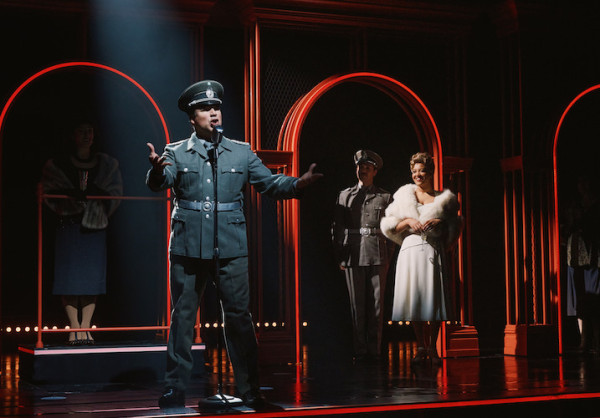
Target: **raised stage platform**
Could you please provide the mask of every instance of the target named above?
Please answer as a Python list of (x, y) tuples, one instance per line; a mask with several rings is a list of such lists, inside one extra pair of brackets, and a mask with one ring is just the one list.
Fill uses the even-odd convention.
[[(20, 361), (19, 374), (23, 380), (37, 384), (78, 383), (118, 383), (159, 381), (164, 376), (166, 359), (166, 344), (137, 342), (115, 344), (97, 343), (93, 345), (72, 346), (56, 345), (49, 345), (42, 348), (36, 348), (32, 346), (22, 346), (18, 347)], [(205, 373), (204, 366), (204, 344), (194, 344), (191, 349), (194, 360), (193, 375), (199, 376)]]
[[(162, 383), (148, 375), (140, 380), (95, 382), (34, 383), (24, 376), (20, 368), (25, 354), (5, 354), (3, 358), (0, 416), (76, 417), (231, 416), (246, 413), (259, 417), (328, 416), (349, 415), (359, 417), (456, 417), (475, 416), (488, 418), (521, 415), (552, 417), (600, 417), (600, 357), (573, 353), (558, 357), (530, 358), (500, 355), (444, 359), (440, 364), (412, 365), (410, 361), (415, 349), (413, 342), (390, 342), (385, 358), (355, 364), (345, 353), (333, 352), (323, 346), (305, 349), (303, 365), (286, 364), (261, 368), (262, 390), (271, 404), (268, 409), (256, 412), (244, 406), (216, 409), (200, 409), (197, 404), (218, 392), (218, 357), (213, 349), (206, 350), (205, 374), (194, 377), (187, 395), (186, 407), (173, 410), (159, 410), (157, 400), (162, 391)], [(226, 364), (223, 373), (223, 394), (233, 394), (234, 389), (231, 369)], [(157, 367), (164, 363), (164, 353), (156, 354)]]

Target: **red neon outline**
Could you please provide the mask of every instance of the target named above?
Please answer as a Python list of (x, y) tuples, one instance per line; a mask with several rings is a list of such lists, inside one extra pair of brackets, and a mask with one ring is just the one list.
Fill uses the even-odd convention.
[(70, 67), (82, 66), (87, 67), (94, 67), (110, 71), (117, 74), (126, 79), (136, 86), (141, 91), (142, 91), (152, 104), (157, 112), (163, 126), (166, 140), (166, 143), (170, 143), (170, 139), (166, 123), (163, 115), (155, 101), (147, 91), (135, 80), (126, 74), (114, 68), (101, 64), (90, 62), (80, 61), (82, 62), (70, 62), (54, 65), (38, 72), (31, 76), (17, 88), (9, 98), (0, 115), (0, 132), (1, 132), (5, 116), (10, 106), (16, 97), (27, 85), (40, 76), (55, 70)]
[[(538, 403), (542, 402), (566, 400), (579, 399), (596, 399), (600, 398), (600, 394), (596, 393), (573, 393), (571, 394), (546, 395), (536, 396), (476, 400), (454, 401), (445, 401), (421, 403), (380, 405), (374, 406), (343, 406), (285, 409), (284, 414), (287, 417), (312, 416), (329, 416), (346, 415), (357, 416), (354, 414), (367, 413), (378, 413), (394, 411), (400, 411), (436, 409), (483, 406), (500, 405), (514, 405), (532, 402)], [(257, 418), (274, 418), (282, 416), (282, 411), (277, 412), (256, 412), (251, 415)], [(239, 417), (239, 414), (233, 414), (219, 415), (224, 418), (231, 417)], [(470, 411), (465, 411), (468, 416)]]
[[(161, 121), (164, 131), (166, 143), (170, 143), (170, 138), (164, 117), (160, 109), (155, 101), (145, 88), (141, 86), (138, 82), (128, 75), (116, 69), (109, 66), (97, 63), (84, 61), (77, 61), (75, 62), (68, 62), (54, 65), (46, 68), (34, 74), (25, 80), (11, 95), (4, 106), (0, 115), (0, 138), (6, 115), (12, 103), (20, 92), (33, 81), (43, 75), (56, 70), (71, 67), (95, 67), (112, 72), (124, 78), (136, 86), (148, 99), (154, 107)], [(42, 333), (41, 324), (41, 279), (38, 282), (38, 324), (39, 328), (36, 346), (41, 348), (43, 345), (41, 337)], [(167, 293), (167, 317), (170, 318), (170, 295)], [(167, 236), (170, 236), (170, 224), (167, 220)], [(167, 216), (169, 217), (171, 204), (167, 203)], [(38, 222), (38, 235), (41, 235), (41, 222)], [(41, 276), (41, 263), (38, 263), (38, 276)], [(170, 272), (167, 268), (167, 283), (170, 283)], [(38, 253), (40, 253), (41, 240), (38, 240)], [(38, 218), (41, 218), (41, 212), (38, 208)], [(2, 144), (0, 140), (0, 155), (1, 157)], [(169, 190), (166, 195), (170, 196)], [(40, 202), (37, 204), (41, 207)]]
[[(371, 85), (375, 88), (379, 86), (394, 85), (396, 92), (408, 93), (408, 101), (417, 113), (426, 116), (424, 128), (430, 128), (436, 139), (427, 138), (431, 147), (438, 166), (437, 187), (441, 188), (443, 183), (443, 166), (441, 141), (438, 128), (429, 110), (422, 100), (407, 86), (390, 77), (375, 73), (367, 72), (360, 72), (333, 76), (322, 81), (295, 103), (286, 117), (279, 135), (277, 150), (293, 151), (292, 176), (299, 176), (299, 156), (298, 147), (302, 126), (310, 110), (319, 98), (333, 87), (347, 81), (357, 81)], [(292, 219), (297, 221), (292, 224), (292, 231), (295, 261), (294, 272), (295, 308), (296, 354), (296, 364), (301, 363), (300, 331), (300, 269), (298, 260), (300, 256), (299, 242), (299, 202), (295, 199), (291, 204)]]
[(554, 201), (554, 232), (553, 236), (554, 252), (554, 263), (556, 274), (557, 302), (558, 304), (558, 333), (559, 353), (563, 354), (562, 337), (562, 318), (561, 314), (562, 308), (562, 302), (560, 280), (560, 256), (558, 208), (558, 178), (557, 155), (557, 145), (560, 130), (567, 114), (577, 101), (587, 94), (595, 90), (600, 89), (600, 84), (588, 88), (577, 95), (569, 104), (563, 112), (560, 118), (554, 135), (553, 152), (553, 183)]

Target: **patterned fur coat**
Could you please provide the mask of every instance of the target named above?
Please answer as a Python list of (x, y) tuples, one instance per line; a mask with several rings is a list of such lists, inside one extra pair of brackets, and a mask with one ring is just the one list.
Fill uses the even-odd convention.
[[(46, 199), (46, 204), (60, 216), (66, 216), (82, 214), (82, 226), (89, 229), (105, 229), (108, 225), (108, 218), (116, 209), (121, 200), (92, 200), (80, 201), (72, 199)], [(123, 192), (122, 180), (118, 160), (103, 153), (97, 153), (98, 161), (98, 172), (94, 182), (96, 186), (108, 195), (115, 196), (121, 196)], [(77, 188), (53, 160), (49, 160), (43, 168), (42, 179), (43, 191), (47, 194), (57, 190), (67, 190)]]

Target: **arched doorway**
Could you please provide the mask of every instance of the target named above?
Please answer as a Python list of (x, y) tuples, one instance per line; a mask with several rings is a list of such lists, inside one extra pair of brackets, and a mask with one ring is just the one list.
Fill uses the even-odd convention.
[[(597, 157), (588, 151), (595, 148), (600, 129), (600, 124), (597, 119), (597, 110), (600, 106), (600, 83), (584, 90), (571, 101), (560, 116), (553, 138), (553, 191), (554, 203), (553, 248), (554, 258), (553, 267), (557, 277), (558, 329), (559, 350), (561, 354), (579, 344), (579, 328), (572, 303), (568, 300), (567, 257), (566, 245), (570, 231), (569, 213), (573, 204), (579, 200), (577, 181), (579, 176), (586, 175), (598, 192), (598, 180)], [(588, 234), (592, 228), (588, 225)]]
[[(319, 100), (328, 92), (338, 86), (350, 83), (357, 83), (377, 90), (385, 95), (399, 108), (403, 111), (414, 131), (417, 145), (414, 151), (423, 150), (430, 152), (436, 160), (437, 170), (437, 175), (435, 180), (437, 189), (442, 187), (443, 163), (441, 142), (438, 129), (430, 112), (421, 99), (408, 87), (394, 79), (380, 74), (363, 72), (332, 76), (318, 84), (309, 92), (300, 98), (289, 111), (280, 132), (277, 150), (292, 153), (292, 165), (286, 174), (299, 176), (306, 167), (301, 167), (300, 154), (300, 146), (302, 130), (309, 114)], [(300, 206), (298, 201), (289, 201), (284, 203), (285, 224), (283, 229), (284, 241), (291, 252), (290, 257), (293, 262), (293, 272), (295, 316), (296, 348), (296, 360), (300, 364), (301, 354), (301, 316), (300, 284), (301, 280)]]
[[(126, 214), (139, 212), (136, 200), (159, 200), (163, 207), (152, 206), (151, 219), (165, 218), (166, 229), (169, 224), (164, 197), (133, 196), (139, 183), (146, 190), (137, 179), (137, 162), (129, 148), (140, 149), (133, 135), (127, 134), (128, 130), (146, 125), (152, 137), (164, 137), (165, 143), (170, 142), (168, 129), (162, 111), (148, 91), (132, 77), (112, 67), (94, 62), (77, 61), (58, 64), (45, 68), (26, 79), (11, 95), (0, 113), (0, 153), (3, 157), (1, 171), (12, 176), (0, 176), (3, 202), (19, 201), (20, 205), (4, 204), (2, 216), (20, 220), (16, 228), (14, 222), (2, 225), (1, 241), (11, 243), (1, 248), (0, 265), (3, 271), (4, 290), (8, 294), (28, 294), (30, 299), (20, 302), (17, 307), (27, 313), (24, 319), (33, 325), (36, 320), (34, 312), (37, 304), (37, 346), (42, 347), (42, 300), (50, 300), (48, 285), (52, 281), (45, 277), (42, 284), (42, 246), (45, 258), (52, 243), (42, 244), (42, 205), (38, 204), (37, 212), (34, 204), (35, 186), (42, 163), (58, 149), (60, 137), (71, 114), (80, 111), (86, 116), (98, 119), (99, 109), (110, 113), (101, 126), (103, 150), (120, 159), (120, 168), (126, 183), (124, 200), (128, 200), (117, 213), (116, 229), (135, 228), (130, 221), (137, 217)], [(135, 288), (135, 274), (123, 269), (111, 283), (117, 283), (111, 294), (121, 299), (112, 300), (113, 308), (105, 317), (127, 326), (111, 328), (120, 331), (139, 329), (138, 325), (144, 322), (134, 314), (144, 310), (131, 303), (130, 287)], [(119, 244), (110, 248), (112, 252), (119, 255), (119, 263), (114, 263), (113, 272), (120, 271), (122, 266), (132, 266), (133, 271), (143, 276), (137, 261), (131, 262), (134, 257), (126, 257), (124, 249), (134, 248), (124, 239), (115, 240)], [(154, 292), (159, 293), (159, 286), (167, 287), (162, 271), (169, 275), (166, 267), (160, 271), (160, 280), (155, 281), (157, 286), (144, 294), (153, 299)], [(95, 94), (96, 83), (106, 90), (107, 84), (115, 88), (112, 95), (104, 95), (101, 102)], [(166, 252), (162, 230), (156, 233), (162, 240), (152, 238), (145, 241), (160, 243), (160, 251)], [(162, 314), (157, 307), (156, 315), (148, 314), (152, 321), (170, 314), (169, 308)], [(28, 159), (13, 157), (18, 149), (28, 149)], [(138, 109), (139, 118), (122, 111), (121, 105), (128, 110)], [(36, 304), (35, 275), (37, 266), (37, 300)], [(148, 330), (166, 329), (166, 326), (155, 326)], [(170, 303), (168, 295), (164, 299), (165, 307)], [(45, 319), (50, 316), (45, 304)], [(127, 115), (127, 120), (117, 119), (121, 115)], [(22, 245), (15, 251), (15, 241)], [(12, 124), (7, 123), (10, 109), (11, 120)], [(146, 162), (140, 161), (144, 166), (143, 171), (147, 170)], [(120, 125), (106, 123), (120, 121)], [(123, 234), (133, 238), (136, 234)], [(120, 315), (111, 315), (114, 310)], [(6, 284), (12, 286), (6, 291)], [(35, 248), (37, 240), (37, 259)], [(118, 280), (122, 276), (127, 280)]]

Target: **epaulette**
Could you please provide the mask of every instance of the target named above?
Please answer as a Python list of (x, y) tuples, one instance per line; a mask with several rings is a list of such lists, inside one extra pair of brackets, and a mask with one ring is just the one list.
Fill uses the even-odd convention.
[(250, 144), (248, 142), (236, 140), (228, 138), (226, 138), (230, 141), (237, 144), (243, 145), (250, 146)]
[(168, 144), (165, 144), (172, 147), (180, 145), (185, 142), (188, 141), (189, 137), (188, 139), (185, 139), (174, 142), (172, 142)]

